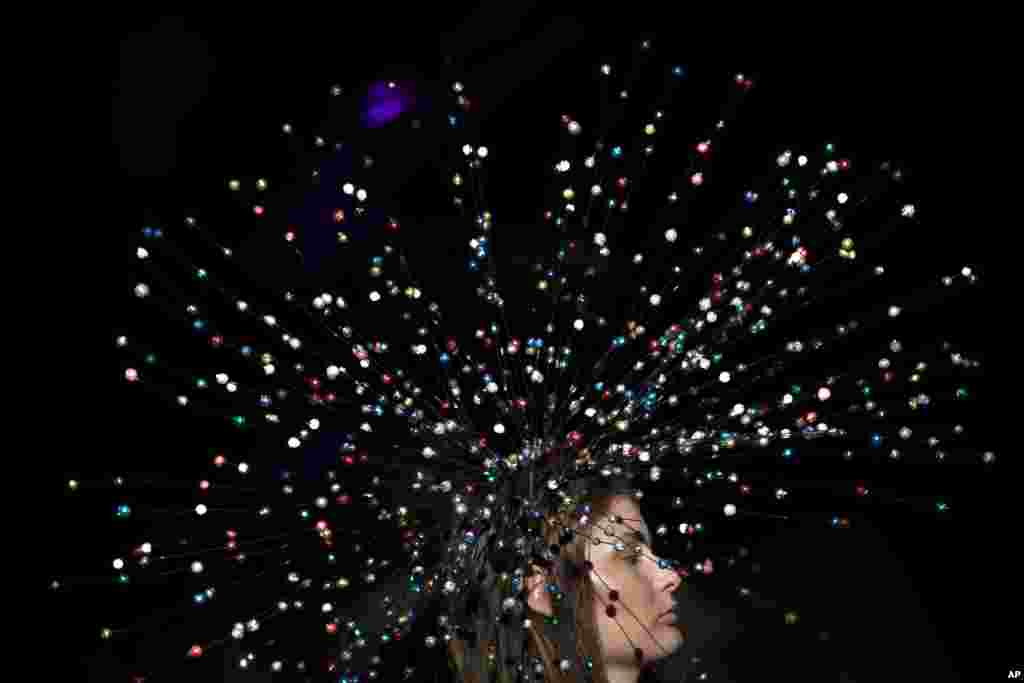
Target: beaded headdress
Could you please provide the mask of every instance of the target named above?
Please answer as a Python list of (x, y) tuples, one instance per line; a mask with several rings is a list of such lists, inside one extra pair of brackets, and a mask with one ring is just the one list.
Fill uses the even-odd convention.
[[(875, 246), (858, 215), (872, 206), (871, 222), (883, 233), (918, 221), (918, 208), (904, 198), (873, 200), (901, 181), (901, 171), (888, 162), (856, 168), (832, 146), (777, 154), (772, 177), (742, 194), (708, 244), (697, 244), (684, 234), (687, 207), (706, 191), (712, 159), (753, 79), (732, 73), (726, 107), (680, 156), (662, 199), (642, 192), (660, 137), (670, 125), (671, 92), (686, 81), (689, 69), (677, 64), (652, 65), (652, 43), (643, 40), (618, 83), (619, 66), (596, 65), (606, 103), (593, 127), (564, 114), (562, 156), (553, 164), (554, 192), (540, 223), (562, 237), (553, 259), (537, 272), (536, 289), (558, 314), (525, 343), (509, 328), (492, 252), (496, 219), (478, 194), (490, 150), (474, 139), (473, 100), (464, 82), (451, 82), (446, 134), (462, 156), (448, 178), (453, 207), (468, 219), (469, 271), (490, 314), (468, 344), (443, 328), (442, 311), (413, 272), (416, 262), (402, 246), (403, 220), (376, 205), (359, 177), (373, 162), (329, 176), (331, 155), (354, 155), (350, 148), (313, 130), (282, 129), (291, 142), (308, 137), (312, 160), (301, 176), (330, 194), (337, 249), (381, 239), (369, 262), (370, 283), (316, 291), (299, 287), (262, 298), (230, 275), (234, 250), (221, 244), (210, 221), (193, 212), (179, 228), (145, 227), (134, 295), (209, 343), (208, 376), (196, 379), (165, 365), (145, 327), (118, 336), (127, 385), (152, 389), (176, 409), (226, 417), (232, 428), (257, 436), (240, 449), (216, 449), (198, 488), (191, 543), (177, 548), (143, 539), (113, 561), (119, 582), (179, 580), (197, 605), (231, 599), (238, 616), (218, 632), (220, 614), (188, 615), (202, 624), (181, 657), (190, 663), (238, 640), (240, 669), (300, 673), (332, 681), (378, 680), (391, 663), (409, 680), (431, 680), (451, 639), (466, 643), (462, 675), (497, 681), (543, 681), (541, 660), (529, 652), (524, 581), (534, 565), (550, 569), (552, 591), (564, 596), (594, 568), (565, 560), (559, 549), (597, 524), (588, 503), (601, 494), (672, 499), (679, 518), (658, 525), (657, 538), (670, 548), (658, 562), (686, 577), (713, 573), (713, 561), (691, 547), (711, 527), (747, 517), (786, 517), (793, 486), (759, 463), (789, 461), (803, 452), (844, 459), (879, 453), (890, 460), (957, 457), (991, 464), (995, 455), (948, 447), (965, 436), (961, 424), (940, 435), (931, 421), (918, 432), (912, 421), (936, 405), (965, 399), (967, 389), (914, 386), (931, 364), (946, 364), (957, 377), (971, 377), (979, 363), (942, 340), (915, 362), (896, 339), (874, 357), (847, 357), (836, 371), (798, 379), (800, 363), (929, 304), (925, 290), (886, 301), (867, 315), (796, 330), (786, 327), (830, 282), (865, 288), (888, 272), (881, 264), (857, 267)], [(584, 285), (609, 270), (614, 243), (640, 200), (661, 207), (650, 215), (656, 248), (627, 260), (623, 289), (640, 283), (641, 303), (627, 314), (589, 299)], [(314, 256), (285, 209), (297, 200), (295, 190), (271, 197), (266, 178), (227, 183), (239, 210), (301, 259)], [(559, 669), (587, 675), (593, 663), (578, 658), (573, 600), (556, 598), (557, 612), (539, 625), (556, 645)], [(296, 474), (302, 464), (271, 468), (265, 463), (296, 463), (328, 429), (344, 431), (319, 484), (306, 486)], [(143, 477), (116, 478), (117, 516), (137, 518), (160, 507)], [(625, 118), (632, 85), (644, 69), (660, 73), (663, 89), (638, 121)], [(296, 613), (315, 626), (324, 658), (290, 655), (284, 641), (295, 636)], [(391, 345), (372, 330), (386, 304), (396, 307), (409, 337)], [(968, 266), (931, 287), (946, 294), (971, 288), (978, 278)], [(397, 575), (399, 587), (356, 609), (350, 593), (371, 593)], [(276, 504), (261, 503), (260, 469), (276, 472)], [(104, 640), (131, 639), (146, 627), (103, 628)], [(570, 521), (549, 544), (544, 523), (559, 514)], [(379, 97), (401, 109), (400, 87), (388, 83)], [(856, 500), (874, 493), (864, 482), (853, 482), (846, 497)], [(236, 362), (258, 372), (237, 380), (227, 368)], [(177, 268), (194, 276), (188, 287), (167, 275)], [(916, 501), (943, 514), (949, 505), (932, 498)], [(849, 523), (839, 511), (823, 520), (838, 529)], [(211, 558), (209, 544), (219, 532), (221, 557)], [(90, 487), (88, 476), (69, 485), (78, 494)], [(628, 604), (606, 618), (630, 619)], [(161, 680), (155, 663), (146, 680)], [(399, 662), (387, 650), (404, 647)]]

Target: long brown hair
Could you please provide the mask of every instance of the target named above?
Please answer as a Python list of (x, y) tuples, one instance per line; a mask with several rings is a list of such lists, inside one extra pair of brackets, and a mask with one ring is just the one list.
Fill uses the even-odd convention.
[[(575, 600), (576, 659), (566, 653), (559, 653), (555, 645), (542, 630), (541, 626), (544, 615), (535, 612), (527, 606), (527, 615), (532, 623), (528, 630), (529, 634), (527, 652), (531, 656), (540, 657), (543, 662), (546, 681), (554, 683), (582, 683), (583, 679), (579, 668), (588, 656), (592, 663), (591, 676), (594, 683), (608, 683), (607, 672), (599, 643), (597, 626), (594, 620), (594, 587), (587, 576), (577, 582), (573, 595), (566, 593), (566, 599)], [(545, 519), (545, 540), (548, 545), (555, 543), (563, 528), (574, 528), (576, 521), (571, 512), (562, 512)], [(473, 672), (464, 670), (465, 645), (460, 639), (452, 639), (449, 643), (449, 652), (452, 662), (464, 683), (484, 683)], [(569, 544), (562, 547), (560, 556), (573, 562), (580, 567), (584, 565), (590, 545), (586, 537), (577, 534)], [(605, 495), (590, 499), (592, 520), (606, 515), (615, 496)], [(567, 673), (560, 670), (559, 663), (562, 658), (573, 660), (573, 666)], [(481, 662), (480, 671), (488, 671), (487, 662)]]

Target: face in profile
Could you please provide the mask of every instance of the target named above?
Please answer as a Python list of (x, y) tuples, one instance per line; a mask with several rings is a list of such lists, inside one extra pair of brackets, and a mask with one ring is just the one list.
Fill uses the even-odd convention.
[[(588, 556), (594, 567), (590, 576), (597, 598), (592, 606), (602, 651), (609, 670), (621, 669), (630, 670), (667, 656), (683, 645), (683, 635), (677, 622), (673, 593), (680, 585), (680, 576), (671, 568), (658, 568), (658, 557), (653, 554), (651, 531), (634, 499), (627, 496), (615, 496), (606, 515), (596, 516), (588, 534), (602, 542), (598, 545), (589, 544)], [(637, 663), (635, 648), (643, 649), (643, 662)], [(616, 551), (616, 543), (624, 544), (626, 551)], [(608, 606), (613, 607), (614, 619), (608, 615)], [(614, 520), (616, 515), (622, 518), (621, 523)]]

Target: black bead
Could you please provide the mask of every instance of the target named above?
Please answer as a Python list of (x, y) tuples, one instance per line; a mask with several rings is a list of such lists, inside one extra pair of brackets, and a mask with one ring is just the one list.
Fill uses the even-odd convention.
[(643, 650), (640, 648), (636, 648), (635, 651), (635, 657), (638, 662), (642, 662), (643, 660)]

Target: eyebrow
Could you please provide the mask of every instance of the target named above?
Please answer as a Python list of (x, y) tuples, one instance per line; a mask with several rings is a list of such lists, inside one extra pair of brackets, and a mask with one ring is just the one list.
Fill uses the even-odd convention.
[(628, 538), (635, 540), (647, 545), (652, 545), (648, 538), (639, 530), (629, 529), (626, 534)]

